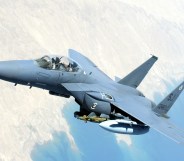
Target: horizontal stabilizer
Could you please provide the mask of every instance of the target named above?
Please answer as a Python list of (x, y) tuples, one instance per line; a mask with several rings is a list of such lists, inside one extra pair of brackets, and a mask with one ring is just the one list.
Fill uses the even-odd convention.
[(184, 82), (183, 82), (173, 91), (162, 101), (157, 105), (159, 106), (156, 106), (153, 110), (154, 112), (158, 114), (163, 116), (168, 112), (179, 96), (183, 90), (184, 88)]
[(152, 56), (152, 57), (137, 68), (125, 77), (119, 81), (117, 82), (121, 84), (130, 86), (134, 88), (137, 88), (147, 74), (148, 72), (156, 61), (157, 61), (158, 58), (156, 56)]

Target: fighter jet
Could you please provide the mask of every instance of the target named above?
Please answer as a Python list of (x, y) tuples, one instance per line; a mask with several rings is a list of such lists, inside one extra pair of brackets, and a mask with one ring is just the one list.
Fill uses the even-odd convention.
[(158, 58), (154, 55), (125, 77), (116, 81), (113, 80), (104, 73), (91, 61), (86, 57), (75, 50), (69, 49), (68, 57), (60, 56), (51, 56), (47, 55), (35, 60), (23, 60), (1, 61), (0, 64), (0, 79), (18, 84), (29, 86), (30, 88), (35, 87), (42, 89), (48, 90), (51, 95), (68, 98), (71, 96), (75, 98), (75, 102), (80, 106), (79, 110), (74, 113), (74, 117), (83, 121), (88, 122), (88, 121), (97, 123), (104, 129), (111, 132), (133, 135), (138, 135), (148, 133), (150, 128), (154, 129), (178, 143), (184, 143), (184, 131), (171, 123), (167, 114), (176, 100), (184, 89), (184, 81), (157, 105), (144, 96), (137, 88), (140, 84)]

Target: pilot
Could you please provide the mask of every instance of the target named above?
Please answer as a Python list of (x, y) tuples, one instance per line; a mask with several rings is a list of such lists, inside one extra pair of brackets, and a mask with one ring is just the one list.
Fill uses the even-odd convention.
[(70, 63), (68, 59), (66, 57), (62, 57), (61, 59), (60, 57), (60, 63), (64, 68), (67, 72), (72, 72), (72, 68)]
[(52, 61), (53, 69), (58, 69), (59, 68), (59, 64), (60, 60), (58, 57), (54, 57), (53, 59), (52, 57)]

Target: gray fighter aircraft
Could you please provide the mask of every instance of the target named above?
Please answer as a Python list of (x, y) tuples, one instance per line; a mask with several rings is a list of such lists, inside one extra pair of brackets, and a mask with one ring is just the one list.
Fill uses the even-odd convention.
[(184, 143), (184, 130), (178, 128), (170, 122), (167, 113), (178, 97), (181, 93), (184, 87), (184, 81), (164, 99), (157, 105), (145, 97), (141, 92), (136, 89), (139, 85), (158, 58), (153, 56), (124, 78), (118, 81), (114, 81), (105, 74), (92, 62), (84, 56), (76, 51), (69, 49), (69, 58), (60, 56), (45, 56), (36, 60), (22, 60), (6, 61), (0, 62), (0, 79), (18, 84), (41, 88), (49, 91), (49, 94), (68, 98), (72, 95), (80, 106), (80, 110), (74, 113), (75, 117), (86, 122), (89, 121), (98, 123), (103, 128), (111, 132), (135, 135), (143, 134), (148, 132), (150, 127), (170, 138), (178, 143)]

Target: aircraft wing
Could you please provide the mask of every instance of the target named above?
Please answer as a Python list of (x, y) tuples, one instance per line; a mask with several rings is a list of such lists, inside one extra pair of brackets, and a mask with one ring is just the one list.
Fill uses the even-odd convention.
[(82, 67), (86, 74), (93, 75), (96, 79), (107, 80), (111, 80), (111, 81), (113, 80), (109, 77), (96, 66), (98, 65), (96, 65), (90, 60), (86, 57), (80, 53), (72, 49), (69, 49), (68, 52), (69, 57), (75, 61)]
[(72, 93), (73, 92), (80, 92), (95, 91), (99, 91), (101, 87), (99, 84), (93, 84), (79, 83), (62, 83), (61, 85), (66, 88), (66, 89)]
[[(117, 93), (114, 101), (110, 103), (124, 113), (128, 114), (147, 125), (159, 132), (178, 143), (183, 144), (184, 144), (184, 130), (181, 129), (177, 127), (173, 124), (167, 119), (166, 118), (157, 116), (152, 110), (150, 106), (150, 101), (145, 99), (144, 97), (134, 96), (135, 95), (129, 96), (123, 96), (118, 93)], [(86, 92), (87, 91), (104, 91), (104, 89), (102, 85), (98, 84), (94, 84), (76, 83), (62, 83), (61, 85), (67, 89), (69, 91), (70, 91), (75, 98), (80, 97), (82, 97), (82, 93)]]
[[(143, 102), (139, 101), (134, 98), (133, 99), (131, 98), (132, 99), (121, 101), (115, 102), (111, 102), (111, 104), (112, 104), (122, 111), (127, 113), (147, 125), (159, 132), (173, 140), (178, 143), (183, 144), (184, 144), (184, 130), (178, 128), (174, 125), (167, 119), (162, 117), (159, 117), (153, 113), (153, 111), (148, 107), (144, 106)], [(135, 99), (136, 100), (136, 104), (135, 101)]]

